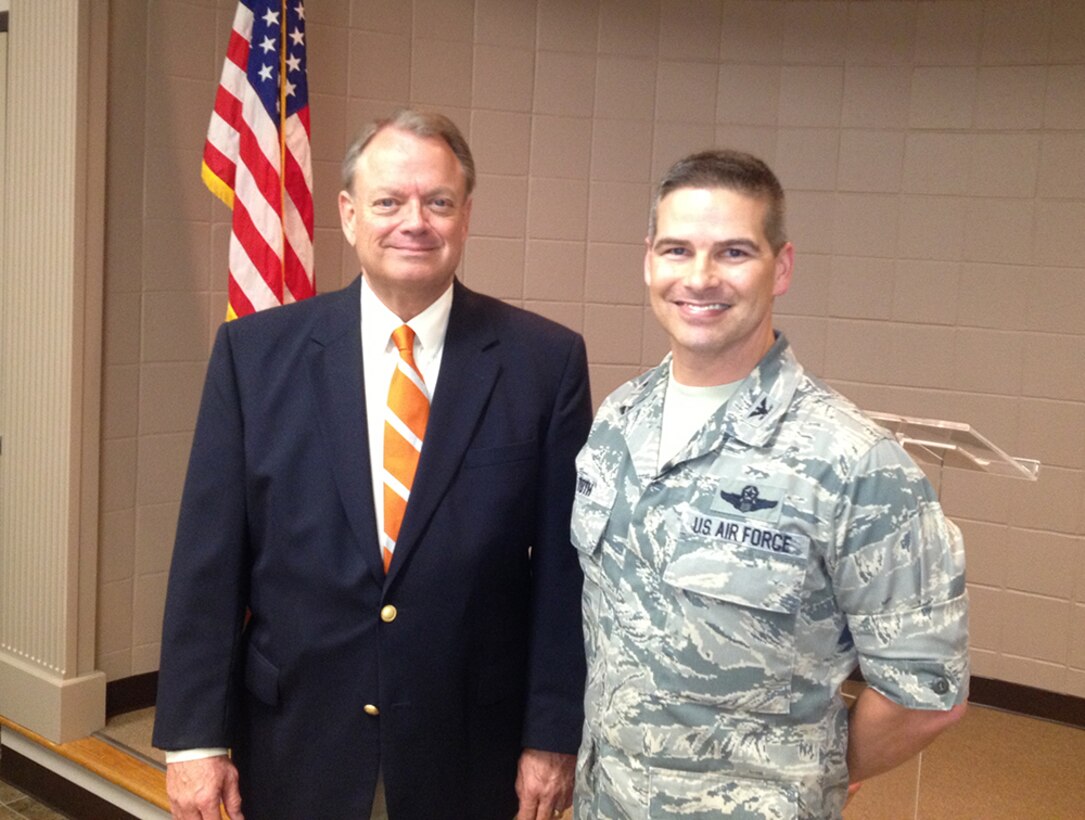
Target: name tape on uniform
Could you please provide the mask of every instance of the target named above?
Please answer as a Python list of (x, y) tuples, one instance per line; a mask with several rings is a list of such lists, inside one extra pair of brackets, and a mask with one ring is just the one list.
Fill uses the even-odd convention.
[(793, 555), (803, 555), (808, 551), (809, 537), (798, 533), (788, 533), (766, 525), (762, 522), (752, 522), (712, 516), (694, 511), (689, 514), (685, 523), (687, 530), (693, 534), (704, 537), (723, 540), (741, 545), (772, 552)]

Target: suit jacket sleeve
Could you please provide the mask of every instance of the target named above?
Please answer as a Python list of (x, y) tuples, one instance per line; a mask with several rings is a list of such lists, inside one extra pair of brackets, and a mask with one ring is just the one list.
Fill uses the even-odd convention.
[(247, 544), (244, 434), (237, 381), (232, 357), (228, 324), (220, 327), (210, 360), (183, 495), (167, 592), (153, 745), (165, 749), (230, 746), (240, 639), (247, 600)]
[(586, 673), (581, 618), (582, 573), (570, 539), (570, 519), (576, 479), (575, 458), (589, 431), (592, 417), (586, 353), (582, 338), (577, 336), (568, 349), (544, 445), (538, 492), (538, 529), (532, 549), (532, 602), (527, 711), (525, 715), (524, 747), (574, 754), (579, 746), (583, 721), (583, 696)]

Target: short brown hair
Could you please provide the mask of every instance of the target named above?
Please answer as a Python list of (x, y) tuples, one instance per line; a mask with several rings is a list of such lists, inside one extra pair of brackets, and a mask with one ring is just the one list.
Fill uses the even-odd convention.
[(394, 128), (409, 132), (421, 138), (440, 138), (447, 144), (459, 161), (465, 178), (466, 194), (470, 196), (474, 188), (476, 176), (474, 160), (466, 140), (456, 125), (449, 118), (434, 112), (424, 112), (411, 109), (399, 109), (390, 117), (375, 120), (365, 126), (348, 149), (342, 165), (342, 184), (344, 190), (353, 193), (353, 182), (357, 161), (369, 143), (378, 133), (386, 128)]
[(784, 219), (785, 203), (783, 190), (778, 179), (766, 163), (751, 154), (728, 149), (714, 149), (694, 153), (675, 162), (662, 177), (652, 204), (649, 223), (649, 241), (655, 240), (658, 205), (668, 194), (678, 189), (693, 188), (713, 189), (721, 188), (738, 192), (765, 201), (768, 205), (764, 228), (765, 234), (774, 252), (778, 252), (787, 241)]

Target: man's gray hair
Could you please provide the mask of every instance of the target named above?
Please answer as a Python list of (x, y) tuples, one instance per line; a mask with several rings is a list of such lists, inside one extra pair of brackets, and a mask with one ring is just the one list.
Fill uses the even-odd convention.
[(476, 177), (474, 160), (466, 140), (452, 120), (438, 113), (417, 111), (413, 109), (399, 109), (389, 117), (375, 120), (365, 126), (348, 149), (342, 165), (342, 188), (353, 195), (353, 183), (357, 162), (364, 150), (377, 133), (387, 128), (394, 128), (409, 132), (420, 138), (439, 138), (447, 144), (460, 163), (466, 181), (466, 194), (470, 196), (474, 188)]

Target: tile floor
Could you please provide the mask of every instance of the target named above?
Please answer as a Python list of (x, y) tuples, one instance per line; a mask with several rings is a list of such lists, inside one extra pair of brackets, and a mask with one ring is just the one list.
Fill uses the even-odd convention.
[[(1035, 719), (973, 705), (959, 725), (944, 735), (918, 759), (866, 784), (845, 812), (846, 820), (1069, 820), (1085, 816), (1085, 729)], [(114, 718), (104, 732), (111, 740), (151, 759), (161, 761), (161, 753), (148, 746), (153, 709)], [(0, 781), (0, 820), (64, 820), (62, 816)]]
[(845, 813), (845, 820), (1067, 820), (1085, 816), (1085, 729), (1044, 721), (972, 705), (959, 725), (945, 733), (919, 758), (864, 785)]
[(54, 811), (15, 788), (0, 780), (0, 820), (65, 820), (65, 816)]

